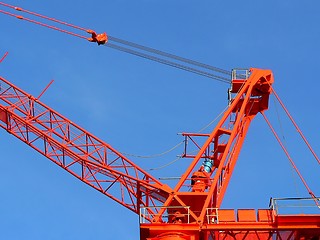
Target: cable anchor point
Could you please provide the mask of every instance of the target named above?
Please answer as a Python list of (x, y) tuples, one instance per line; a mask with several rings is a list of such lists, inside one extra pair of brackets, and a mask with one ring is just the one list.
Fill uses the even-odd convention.
[(97, 34), (95, 31), (91, 30), (87, 30), (87, 33), (91, 34), (91, 38), (87, 38), (88, 41), (93, 42), (97, 42), (98, 45), (105, 44), (108, 40), (107, 34), (105, 33)]

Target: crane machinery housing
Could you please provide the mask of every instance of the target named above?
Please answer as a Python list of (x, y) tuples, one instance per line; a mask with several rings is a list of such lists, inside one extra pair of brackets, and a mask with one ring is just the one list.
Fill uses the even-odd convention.
[[(35, 97), (16, 86), (4, 78), (0, 76), (0, 126), (12, 135), (43, 155), (81, 181), (140, 216), (140, 240), (155, 240), (260, 239), (320, 239), (320, 214), (314, 213), (301, 214), (297, 213), (281, 214), (278, 210), (278, 203), (284, 201), (308, 201), (313, 203), (316, 208), (320, 208), (319, 198), (313, 193), (271, 125), (265, 113), (269, 106), (269, 98), (272, 93), (284, 108), (290, 119), (320, 165), (319, 159), (276, 93), (273, 87), (274, 79), (272, 71), (254, 68), (248, 69), (235, 69), (231, 72), (203, 64), (110, 36), (63, 22), (25, 9), (0, 2), (1, 6), (10, 10), (0, 10), (0, 13), (46, 27), (122, 51), (224, 82), (230, 82), (228, 107), (211, 133), (181, 133), (185, 139), (183, 157), (191, 159), (191, 163), (174, 186), (169, 186), (141, 168), (122, 153), (40, 101), (40, 97)], [(308, 192), (311, 198), (271, 199), (270, 208), (260, 209), (222, 209), (222, 203), (251, 122), (260, 113), (268, 124)], [(11, 12), (16, 11), (49, 21), (52, 25), (16, 14)], [(70, 27), (74, 30), (84, 31), (87, 36), (57, 27), (55, 24)], [(203, 68), (207, 70), (198, 70), (195, 66)], [(180, 61), (178, 64), (168, 58)], [(197, 151), (189, 151), (193, 146)], [(183, 65), (187, 63), (194, 67)]]

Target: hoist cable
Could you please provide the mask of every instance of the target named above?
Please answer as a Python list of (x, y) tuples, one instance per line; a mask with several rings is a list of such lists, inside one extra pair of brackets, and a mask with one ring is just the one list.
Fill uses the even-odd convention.
[[(183, 157), (181, 156), (183, 155), (177, 157), (177, 158), (170, 162), (156, 168), (152, 168), (148, 170), (158, 170), (169, 166), (176, 162)], [(214, 122), (225, 112), (228, 107), (228, 105), (217, 117), (204, 127), (200, 130), (197, 132), (200, 132), (207, 128), (208, 127)], [(186, 141), (187, 140), (185, 140), (181, 142), (171, 149), (175, 149), (176, 148)], [(168, 150), (167, 153), (169, 152)]]
[[(141, 57), (160, 63), (180, 69), (190, 72), (213, 79), (223, 82), (230, 83), (230, 79), (225, 77), (220, 76), (201, 70), (191, 67), (187, 66), (155, 56), (150, 55), (150, 53), (156, 55), (164, 57), (199, 67), (231, 76), (231, 72), (229, 71), (191, 60), (158, 50), (118, 38), (112, 36), (108, 36), (108, 39), (113, 42), (123, 45), (124, 46), (118, 46), (112, 43), (106, 42), (105, 46), (112, 48)], [(93, 31), (46, 16), (18, 7), (13, 6), (2, 2), (0, 2), (0, 5), (21, 12), (43, 19), (66, 26), (72, 28), (83, 31), (87, 33), (91, 33), (95, 31)], [(55, 30), (69, 34), (78, 37), (89, 40), (90, 38), (86, 37), (70, 31), (58, 28), (58, 27), (47, 24), (7, 12), (0, 10), (0, 13), (15, 17), (19, 19), (24, 20)], [(129, 48), (132, 48), (148, 52), (148, 54), (139, 52)], [(105, 43), (98, 42), (99, 46)]]
[(275, 96), (282, 107), (292, 123), (303, 140), (311, 152), (312, 154), (319, 164), (320, 164), (320, 160), (319, 158), (312, 148), (310, 144), (306, 138), (303, 134), (299, 127), (292, 117), (282, 101), (278, 95), (272, 87), (272, 91)]
[(215, 118), (209, 123), (198, 131), (198, 133), (200, 133), (206, 129), (210, 126), (216, 121), (219, 120), (217, 119), (221, 117), (219, 116), (222, 116), (228, 108), (229, 106), (227, 105), (220, 114), (215, 117), (217, 118)]
[[(280, 130), (282, 137), (284, 146), (286, 147), (286, 138), (284, 133), (284, 129), (282, 123), (278, 109), (275, 99), (273, 97), (273, 101), (276, 114), (280, 129)], [(298, 185), (296, 178), (294, 174), (294, 168), (291, 168), (292, 177), (294, 185), (297, 195), (298, 196), (300, 195)]]
[(173, 147), (161, 153), (147, 156), (140, 155), (136, 155), (127, 153), (124, 153), (122, 152), (123, 155), (135, 157), (142, 158), (154, 158), (162, 156), (172, 151), (178, 147), (183, 143), (183, 141), (179, 143)]
[(320, 207), (319, 202), (316, 197), (315, 195), (309, 187), (306, 181), (303, 177), (302, 175), (295, 164), (289, 153), (285, 147), (281, 140), (272, 126), (270, 122), (264, 112), (261, 112), (261, 113), (268, 125), (278, 142), (286, 155), (291, 164), (298, 175), (303, 184), (307, 190), (309, 194), (314, 200), (317, 206)]
[(165, 52), (152, 48), (148, 47), (135, 43), (131, 42), (118, 38), (114, 37), (109, 35), (108, 37), (109, 41), (117, 42), (118, 43), (129, 46), (135, 48), (152, 53), (159, 55), (177, 60), (183, 62), (200, 67), (204, 68), (224, 74), (231, 76), (231, 72), (220, 68), (215, 67), (192, 60), (185, 58), (172, 54)]
[(104, 46), (112, 48), (121, 51), (137, 56), (154, 61), (160, 63), (174, 67), (180, 69), (197, 74), (203, 76), (216, 80), (226, 83), (230, 83), (230, 79), (216, 75), (203, 71), (190, 67), (186, 66), (163, 59), (143, 53), (127, 48), (110, 43), (106, 43), (108, 44), (102, 45)]
[(158, 170), (169, 166), (176, 162), (182, 158), (180, 155), (179, 157), (178, 157), (172, 161), (166, 164), (159, 167), (154, 168), (150, 168), (149, 171)]

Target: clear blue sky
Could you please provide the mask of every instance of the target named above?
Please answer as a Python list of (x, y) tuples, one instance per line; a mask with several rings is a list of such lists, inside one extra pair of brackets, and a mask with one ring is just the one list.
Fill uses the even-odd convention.
[[(0, 66), (0, 75), (37, 97), (52, 78), (54, 83), (41, 99), (48, 105), (107, 142), (122, 152), (140, 155), (151, 155), (165, 151), (183, 140), (177, 133), (185, 131), (196, 132), (215, 118), (226, 106), (228, 85), (104, 47), (67, 35), (0, 14), (1, 36), (0, 41), (0, 55), (8, 51), (9, 55)], [(274, 87), (316, 151), (320, 153), (319, 97), (320, 16), (318, 11), (320, 7), (319, 1), (278, 0), (264, 1), (167, 1), (144, 0), (136, 1), (33, 1), (12, 0), (5, 2), (99, 32), (106, 32), (110, 35), (202, 62), (225, 69), (253, 67), (272, 69), (275, 77)], [(49, 239), (139, 239), (138, 216), (82, 183), (1, 129), (0, 220), (0, 239)], [(251, 127), (224, 202), (225, 208), (267, 208), (270, 197), (304, 197), (308, 195), (262, 118), (258, 115)], [(315, 194), (320, 195), (319, 166), (299, 140), (295, 140), (297, 135), (286, 119), (278, 104), (271, 98), (268, 114), (288, 148), (293, 158)], [(132, 159), (144, 169), (159, 167), (173, 160), (183, 151), (179, 148), (160, 159)], [(177, 169), (186, 169), (186, 162), (180, 161), (160, 171), (151, 171), (157, 177), (177, 176)]]

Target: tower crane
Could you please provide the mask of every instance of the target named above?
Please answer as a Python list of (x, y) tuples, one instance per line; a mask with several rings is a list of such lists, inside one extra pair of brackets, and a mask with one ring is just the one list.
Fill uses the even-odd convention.
[[(105, 33), (98, 34), (92, 30), (88, 30), (14, 6), (1, 2), (1, 6), (44, 19), (88, 33), (88, 37), (6, 11), (0, 9), (1, 13), (34, 23), (103, 45), (108, 46), (169, 65), (222, 81), (230, 81), (229, 98), (229, 106), (212, 132), (208, 134), (192, 133), (182, 133), (186, 140), (183, 157), (192, 159), (191, 163), (174, 187), (165, 184), (138, 166), (119, 151), (43, 103), (37, 98), (16, 86), (4, 78), (0, 76), (0, 126), (8, 132), (86, 184), (139, 215), (140, 221), (140, 240), (172, 240), (177, 239), (188, 240), (227, 239), (317, 239), (320, 235), (320, 214), (280, 214), (277, 210), (277, 202), (286, 199), (272, 199), (270, 209), (221, 209), (222, 202), (251, 122), (259, 113), (269, 122), (264, 112), (269, 109), (269, 98), (271, 94), (277, 95), (273, 88), (274, 78), (271, 70), (264, 70), (255, 68), (233, 71), (229, 80), (225, 77), (182, 65), (117, 45), (113, 45), (108, 42), (113, 41), (142, 50), (155, 53), (163, 57), (173, 57), (177, 60), (212, 70), (220, 74), (231, 74), (227, 71), (184, 59), (109, 36)], [(299, 171), (295, 168), (316, 207), (320, 208), (319, 199), (310, 188)], [(189, 152), (187, 142), (191, 143), (198, 149), (196, 153)], [(313, 151), (316, 160), (320, 163), (319, 159)], [(304, 137), (304, 139), (311, 151), (312, 149)], [(275, 132), (276, 139), (281, 143)]]

